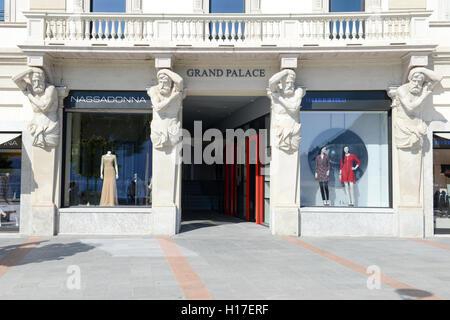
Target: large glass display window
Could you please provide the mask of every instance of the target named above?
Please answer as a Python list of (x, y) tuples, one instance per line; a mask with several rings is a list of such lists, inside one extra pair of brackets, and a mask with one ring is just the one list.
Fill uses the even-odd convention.
[(434, 177), (433, 182), (433, 201), (434, 223), (434, 230), (435, 234), (450, 234), (450, 207), (449, 203), (450, 181), (450, 132), (435, 132), (433, 136), (433, 173)]
[(367, 207), (391, 207), (391, 192), (390, 177), (391, 165), (389, 120), (389, 112), (376, 109), (386, 109), (389, 105), (384, 93), (379, 96), (361, 92), (357, 96), (350, 92), (327, 94), (321, 93), (322, 98), (313, 92), (305, 100), (305, 111), (301, 112), (302, 136), (300, 151), (301, 173), (301, 206)]
[(0, 133), (0, 232), (19, 232), (20, 212), (21, 178), (22, 154), (22, 138), (21, 133)]
[(63, 198), (65, 207), (82, 206), (102, 206), (106, 207), (123, 206), (151, 206), (152, 176), (152, 146), (150, 138), (150, 131), (151, 113), (145, 113), (134, 114), (130, 113), (92, 112), (66, 112), (65, 117), (65, 165), (64, 193)]

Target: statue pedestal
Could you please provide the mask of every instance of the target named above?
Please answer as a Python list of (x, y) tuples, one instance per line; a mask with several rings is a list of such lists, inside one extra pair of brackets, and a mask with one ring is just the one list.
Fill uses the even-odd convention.
[(33, 185), (31, 198), (32, 202), (31, 206), (32, 212), (32, 226), (31, 231), (32, 235), (51, 236), (55, 234), (56, 207), (54, 201), (54, 190), (56, 175), (56, 149), (47, 150), (37, 147), (32, 147), (32, 155)]
[(423, 208), (419, 207), (400, 207), (397, 209), (398, 215), (398, 233), (399, 237), (412, 238), (422, 238), (424, 235), (424, 213)]
[(299, 151), (288, 153), (273, 147), (272, 159), (270, 168), (271, 180), (271, 211), (272, 217), (271, 226), (272, 234), (286, 236), (298, 236), (300, 232), (300, 221), (299, 217), (300, 207), (299, 202), (300, 192), (299, 188), (300, 170)]
[(397, 149), (399, 184), (399, 194), (400, 206), (417, 207), (422, 207), (421, 186), (422, 164), (422, 150), (414, 152), (407, 150)]
[(180, 143), (170, 150), (160, 150), (153, 148), (152, 189), (152, 227), (151, 225), (152, 234), (159, 235), (165, 235), (170, 236), (179, 232), (181, 217), (180, 203), (181, 181), (181, 159), (180, 155), (181, 147)]
[(398, 218), (398, 236), (403, 237), (420, 238), (424, 236), (424, 215), (422, 185), (422, 151), (420, 150), (414, 152), (410, 150), (396, 149), (398, 177), (398, 204), (397, 208)]

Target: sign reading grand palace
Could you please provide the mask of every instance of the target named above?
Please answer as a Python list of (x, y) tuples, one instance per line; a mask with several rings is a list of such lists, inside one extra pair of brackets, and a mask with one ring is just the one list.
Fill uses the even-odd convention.
[(266, 73), (265, 69), (257, 69), (259, 68), (249, 69), (242, 68), (234, 69), (229, 69), (215, 68), (203, 69), (191, 68), (186, 70), (187, 77), (192, 78), (262, 78), (266, 77)]
[(71, 91), (69, 95), (65, 100), (64, 105), (67, 108), (87, 109), (92, 108), (101, 108), (124, 109), (150, 109), (152, 105), (149, 97), (145, 91)]

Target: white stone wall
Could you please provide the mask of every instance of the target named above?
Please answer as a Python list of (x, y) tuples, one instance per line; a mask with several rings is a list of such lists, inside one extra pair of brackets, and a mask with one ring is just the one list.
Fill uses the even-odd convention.
[[(30, 156), (31, 154), (31, 137), (27, 129), (28, 122), (31, 118), (31, 107), (23, 95), (11, 80), (11, 77), (25, 70), (26, 68), (26, 57), (17, 49), (4, 48), (0, 53), (0, 132), (18, 132), (22, 133), (22, 163), (20, 215), (20, 232), (25, 234), (29, 232), (32, 222), (30, 217), (32, 182), (32, 176)], [(0, 26), (0, 32), (2, 31)]]
[[(73, 11), (73, 0), (33, 0), (7, 0), (7, 22), (0, 25), (0, 132), (23, 132), (21, 233), (28, 234), (32, 228), (30, 194), (33, 188), (30, 162), (31, 148), (31, 139), (26, 128), (32, 114), (28, 100), (16, 87), (10, 78), (26, 69), (26, 57), (16, 45), (25, 43), (27, 33), (23, 11), (45, 9), (49, 11)], [(268, 78), (279, 70), (279, 58), (274, 54), (260, 59), (258, 50), (251, 55), (218, 54), (205, 56), (199, 54), (194, 58), (178, 53), (173, 69), (184, 78), (188, 95), (228, 95), (265, 96)], [(389, 86), (402, 84), (404, 72), (401, 57), (342, 52), (334, 56), (311, 52), (305, 55), (301, 54), (297, 71), (297, 83), (311, 90), (384, 90)], [(54, 83), (64, 85), (70, 89), (101, 90), (143, 90), (157, 83), (153, 57), (149, 54), (146, 60), (125, 59), (121, 55), (121, 60), (74, 58), (54, 60)], [(450, 131), (450, 45), (448, 41), (450, 9), (446, 0), (416, 0), (411, 2), (400, 0), (367, 0), (373, 7), (376, 2), (382, 10), (432, 10), (429, 38), (438, 47), (431, 57), (429, 67), (444, 76), (442, 84), (436, 88), (431, 101), (435, 109), (429, 106), (423, 117), (429, 124), (428, 143), (432, 138), (432, 131)], [(398, 220), (395, 208), (391, 210), (382, 209), (346, 211), (342, 209), (326, 212), (320, 210), (304, 209), (301, 215), (301, 235), (353, 235), (398, 236)], [(260, 0), (260, 10), (261, 14), (294, 14), (328, 12), (327, 0)], [(193, 67), (204, 68), (224, 67), (243, 68), (265, 68), (266, 77), (254, 79), (225, 80), (195, 79), (186, 77), (186, 70)], [(198, 0), (170, 0), (159, 2), (142, 0), (142, 12), (152, 14), (199, 13)], [(424, 194), (425, 236), (433, 235), (432, 220), (432, 147), (424, 150)], [(81, 225), (84, 218), (99, 222), (106, 218), (110, 224), (103, 232), (121, 232), (110, 221), (121, 221), (117, 214), (107, 215), (99, 211), (89, 218), (64, 209), (61, 215), (64, 233), (72, 233), (75, 227)], [(133, 222), (142, 219), (151, 224), (150, 213), (136, 212), (129, 216)], [(257, 12), (255, 8), (247, 5), (247, 11)], [(132, 221), (129, 227), (124, 233), (132, 233)], [(127, 7), (136, 11), (136, 3)], [(228, 123), (238, 123), (230, 118)], [(140, 228), (139, 234), (146, 233)]]

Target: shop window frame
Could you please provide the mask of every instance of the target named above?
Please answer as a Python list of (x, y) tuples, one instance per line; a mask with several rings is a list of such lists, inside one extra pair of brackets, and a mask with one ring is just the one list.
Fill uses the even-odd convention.
[[(391, 100), (388, 96), (386, 91), (382, 90), (308, 90), (302, 100), (302, 108), (300, 109), (300, 113), (316, 112), (378, 112), (382, 111), (387, 113), (387, 121), (388, 159), (388, 172), (389, 176), (388, 180), (389, 192), (389, 207), (372, 207), (366, 206), (362, 207), (358, 206), (353, 208), (360, 209), (393, 209), (393, 169), (392, 150), (393, 146), (392, 141), (392, 119)], [(370, 94), (378, 94), (384, 97), (384, 99), (374, 99), (374, 100), (385, 101), (379, 105), (381, 106), (363, 108), (353, 107), (343, 108), (335, 107), (315, 109), (313, 108), (304, 108), (305, 101), (313, 95), (323, 93), (323, 94), (332, 93), (346, 93), (359, 95)], [(328, 207), (304, 205), (300, 204), (300, 207), (305, 208), (323, 208), (326, 210), (332, 210), (335, 208), (347, 208), (340, 206), (330, 206)], [(302, 180), (300, 180), (300, 187), (302, 183)], [(300, 150), (301, 148), (301, 141), (300, 143)]]
[[(75, 92), (79, 92), (79, 90), (75, 90), (70, 92), (68, 96), (64, 101), (62, 117), (62, 133), (61, 170), (59, 208), (77, 208), (77, 206), (65, 205), (65, 185), (69, 177), (66, 177), (65, 170), (67, 163), (67, 152), (66, 152), (69, 141), (67, 141), (67, 115), (70, 113), (94, 113), (117, 114), (131, 114), (135, 115), (142, 114), (149, 114), (153, 117), (153, 109), (143, 108), (100, 108), (84, 108), (70, 107), (69, 104), (70, 99)], [(137, 92), (141, 93), (144, 91), (134, 91), (130, 90), (126, 91), (118, 90), (80, 90), (83, 92), (91, 92), (92, 94), (99, 93), (109, 93), (114, 94), (118, 92), (130, 92), (128, 93)], [(146, 206), (124, 206), (122, 205), (116, 206), (124, 209), (131, 208), (136, 208), (140, 207), (148, 209), (152, 209), (153, 204)], [(99, 205), (93, 205), (89, 207), (97, 209), (101, 208)], [(152, 164), (153, 159), (150, 159)]]

